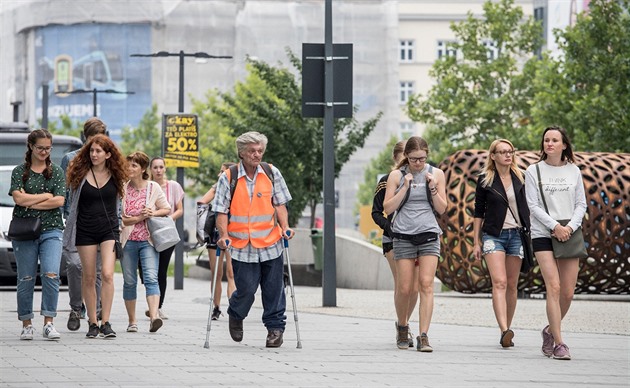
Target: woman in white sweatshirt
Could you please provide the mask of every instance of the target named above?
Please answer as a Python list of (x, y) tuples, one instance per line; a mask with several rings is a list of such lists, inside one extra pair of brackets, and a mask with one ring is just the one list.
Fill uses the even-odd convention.
[[(547, 127), (543, 133), (540, 161), (528, 167), (526, 171), (526, 195), (531, 217), (531, 232), (533, 249), (542, 273), (546, 289), (546, 307), (548, 324), (542, 331), (542, 351), (545, 356), (565, 360), (571, 359), (568, 346), (564, 343), (561, 332), (561, 321), (570, 309), (579, 270), (579, 258), (555, 259), (552, 247), (552, 238), (563, 242), (569, 240), (572, 234), (581, 224), (586, 211), (586, 203), (584, 187), (581, 172), (574, 162), (572, 147), (565, 129), (558, 127)], [(556, 220), (571, 220), (564, 226)], [(547, 213), (543, 199), (546, 203)]]

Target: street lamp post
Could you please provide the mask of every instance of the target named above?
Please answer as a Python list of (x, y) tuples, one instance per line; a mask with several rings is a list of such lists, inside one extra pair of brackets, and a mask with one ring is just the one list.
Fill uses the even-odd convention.
[(77, 89), (67, 92), (54, 92), (59, 95), (66, 94), (82, 94), (93, 93), (93, 117), (98, 117), (97, 112), (97, 96), (99, 93), (110, 94), (135, 94), (135, 92), (125, 91), (120, 91), (112, 89), (99, 90), (95, 88), (90, 90), (88, 89)]
[[(233, 56), (217, 56), (208, 54), (204, 52), (186, 53), (181, 49), (179, 52), (175, 53), (160, 51), (156, 53), (148, 54), (131, 54), (130, 57), (153, 57), (151, 58), (175, 57), (179, 57), (179, 85), (178, 108), (178, 113), (184, 113), (184, 57), (190, 57), (204, 59), (231, 59)], [(174, 289), (183, 289), (183, 243), (176, 244), (175, 254)], [(181, 166), (176, 168), (176, 181), (183, 187), (184, 185), (184, 170)], [(180, 236), (183, 236), (183, 217), (179, 217), (176, 221), (177, 230)], [(162, 153), (164, 153), (164, 145), (162, 145)]]

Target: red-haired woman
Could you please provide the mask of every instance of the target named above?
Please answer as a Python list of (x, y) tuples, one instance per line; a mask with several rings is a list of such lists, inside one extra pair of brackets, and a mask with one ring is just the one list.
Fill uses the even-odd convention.
[[(104, 135), (97, 135), (88, 141), (72, 161), (67, 172), (67, 180), (70, 191), (70, 214), (66, 222), (66, 230), (64, 234), (64, 242), (77, 247), (83, 269), (82, 280), (82, 293), (85, 300), (89, 322), (87, 338), (95, 338), (100, 335), (105, 338), (115, 338), (116, 334), (112, 329), (109, 320), (113, 301), (114, 291), (113, 277), (116, 257), (115, 243), (119, 238), (120, 229), (119, 216), (120, 201), (124, 194), (124, 184), (128, 178), (125, 159), (113, 141)], [(96, 277), (96, 261), (99, 248), (102, 260), (101, 316), (102, 322), (99, 329), (97, 322), (95, 283)]]

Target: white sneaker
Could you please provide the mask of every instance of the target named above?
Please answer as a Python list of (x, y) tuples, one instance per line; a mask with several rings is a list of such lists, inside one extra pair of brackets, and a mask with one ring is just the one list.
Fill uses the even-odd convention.
[(50, 322), (44, 326), (43, 331), (43, 337), (52, 340), (56, 340), (60, 339), (60, 335), (56, 329), (55, 328), (52, 322)]
[(168, 315), (165, 314), (162, 309), (158, 309), (158, 315), (160, 319), (165, 320), (169, 319)]
[(24, 327), (23, 326), (22, 331), (20, 337), (21, 340), (33, 340), (34, 333), (34, 329), (32, 325), (29, 325)]

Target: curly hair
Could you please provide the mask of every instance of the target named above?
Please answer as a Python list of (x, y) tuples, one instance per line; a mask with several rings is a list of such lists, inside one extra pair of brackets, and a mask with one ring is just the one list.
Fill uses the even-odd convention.
[(122, 197), (124, 194), (123, 185), (128, 180), (127, 163), (120, 151), (113, 141), (105, 135), (96, 135), (87, 142), (80, 150), (70, 163), (67, 174), (67, 181), (68, 187), (74, 190), (78, 189), (81, 183), (93, 166), (90, 156), (90, 152), (93, 145), (99, 145), (105, 152), (110, 154), (110, 158), (106, 160), (105, 164), (111, 175), (117, 188), (118, 195)]
[[(27, 150), (25, 154), (25, 168), (22, 176), (22, 180), (25, 185), (30, 175), (32, 161), (33, 147), (35, 146), (38, 139), (50, 139), (52, 145), (52, 134), (48, 130), (44, 129), (36, 129), (29, 134), (27, 138)], [(49, 152), (47, 157), (45, 161), (46, 165), (46, 169), (44, 170), (42, 175), (48, 180), (52, 178), (52, 164)]]

